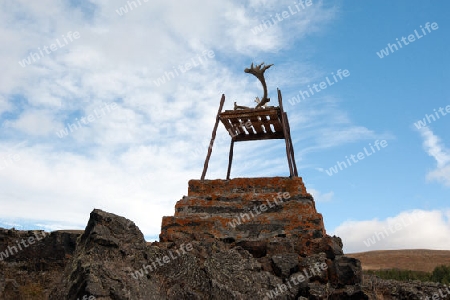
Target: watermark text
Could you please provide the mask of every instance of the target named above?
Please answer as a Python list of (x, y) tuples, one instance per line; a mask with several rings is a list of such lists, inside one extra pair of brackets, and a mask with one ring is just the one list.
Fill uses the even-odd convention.
[(423, 35), (422, 35), (416, 30), (414, 30), (414, 34), (409, 34), (407, 38), (403, 36), (399, 39), (400, 38), (396, 38), (396, 42), (392, 43), (394, 44), (388, 43), (386, 48), (382, 49), (378, 52), (376, 52), (376, 53), (380, 59), (381, 59), (396, 51), (397, 51), (403, 47), (402, 42), (404, 46), (406, 46), (415, 41), (427, 35), (427, 33), (432, 33), (431, 28), (433, 31), (438, 29), (438, 23), (434, 22), (430, 24), (430, 22), (428, 22), (424, 25), (425, 29), (420, 24), (421, 31)]
[(80, 38), (80, 32), (76, 31), (72, 33), (72, 31), (67, 32), (67, 33), (62, 35), (62, 41), (60, 41), (60, 38), (56, 38), (55, 43), (50, 44), (50, 46), (46, 46), (42, 47), (44, 49), (38, 48), (38, 52), (30, 52), (30, 53), (27, 58), (23, 59), (24, 60), (19, 61), (19, 63), (23, 68), (32, 63), (38, 61), (46, 55), (50, 54), (55, 51), (63, 47), (64, 47), (75, 40)]

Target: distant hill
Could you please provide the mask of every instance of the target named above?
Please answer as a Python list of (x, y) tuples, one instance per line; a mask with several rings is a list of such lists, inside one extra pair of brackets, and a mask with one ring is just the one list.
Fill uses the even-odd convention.
[(437, 250), (415, 249), (408, 249), (406, 250), (383, 250), (346, 254), (347, 256), (359, 259), (361, 262), (363, 270), (391, 269), (396, 268), (406, 270), (432, 272), (435, 267), (439, 265), (450, 265), (450, 250)]

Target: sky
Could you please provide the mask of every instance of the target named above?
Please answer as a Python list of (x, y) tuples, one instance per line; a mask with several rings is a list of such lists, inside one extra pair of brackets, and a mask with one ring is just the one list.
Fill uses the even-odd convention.
[[(188, 180), (200, 178), (221, 95), (225, 94), (225, 109), (232, 109), (235, 100), (239, 105), (253, 106), (255, 97), (263, 97), (259, 80), (243, 71), (253, 63), (275, 64), (265, 72), (271, 104), (275, 104), (277, 87), (282, 92), (285, 111), (288, 115), (298, 171), (324, 219), (327, 234), (341, 236), (346, 253), (386, 249), (450, 249), (450, 115), (450, 57), (450, 21), (447, 14), (450, 4), (445, 1), (276, 1), (134, 0), (47, 1), (0, 0), (0, 227), (22, 229), (84, 229), (92, 209), (97, 208), (134, 220), (149, 241), (158, 239), (162, 217), (173, 215), (175, 203), (187, 194)], [(231, 178), (288, 176), (289, 172), (283, 140), (236, 143)], [(219, 126), (206, 179), (225, 179), (230, 138), (223, 126)]]

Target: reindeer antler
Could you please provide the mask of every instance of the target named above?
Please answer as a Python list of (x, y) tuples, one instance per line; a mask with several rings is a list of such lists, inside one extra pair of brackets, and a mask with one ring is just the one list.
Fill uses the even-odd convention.
[(258, 65), (254, 66), (253, 61), (250, 68), (251, 69), (247, 68), (243, 72), (252, 74), (259, 79), (263, 87), (264, 94), (260, 102), (255, 108), (259, 108), (263, 106), (268, 102), (270, 101), (270, 98), (267, 98), (268, 94), (267, 89), (267, 87), (264, 76), (264, 72), (272, 66), (273, 64), (263, 66), (264, 62)]

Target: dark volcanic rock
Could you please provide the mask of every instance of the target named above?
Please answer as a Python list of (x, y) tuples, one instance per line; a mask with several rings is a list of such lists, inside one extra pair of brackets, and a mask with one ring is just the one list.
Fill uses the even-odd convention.
[(288, 277), (293, 273), (299, 270), (299, 265), (298, 254), (294, 253), (285, 253), (287, 254), (283, 254), (275, 255), (271, 257), (273, 264), (273, 268), (275, 275), (282, 278), (286, 278)]
[[(243, 179), (205, 181), (191, 180), (189, 184), (189, 194), (177, 203), (174, 217), (164, 217), (159, 242), (147, 246), (141, 233), (133, 222), (112, 214), (94, 210), (84, 233), (79, 240), (73, 259), (66, 269), (64, 280), (54, 292), (51, 299), (66, 297), (73, 299), (90, 294), (99, 299), (296, 299), (301, 296), (313, 299), (328, 297), (335, 299), (346, 299), (351, 294), (364, 296), (358, 284), (361, 280), (361, 268), (359, 261), (343, 257), (341, 239), (326, 235), (321, 215), (316, 211), (312, 196), (307, 193), (301, 178), (251, 178)], [(351, 284), (351, 293), (345, 290)]]
[(65, 266), (75, 250), (77, 237), (81, 234), (81, 231), (55, 231), (50, 233), (39, 230), (20, 231), (13, 229), (4, 229), (0, 228), (0, 299), (12, 300), (23, 299), (47, 299), (51, 289), (60, 281)]
[(67, 265), (61, 286), (53, 291), (49, 299), (80, 299), (84, 296), (93, 296), (97, 299), (161, 299), (158, 294), (158, 287), (154, 282), (145, 280), (136, 280), (129, 276), (131, 272), (142, 267), (142, 263), (148, 259), (147, 247), (143, 235), (134, 223), (124, 218), (98, 210), (94, 210), (91, 215), (85, 231), (79, 240), (72, 261)]
[(384, 280), (372, 275), (364, 275), (362, 287), (366, 294), (369, 295), (370, 299), (390, 299), (413, 300), (432, 300), (430, 299), (446, 300), (450, 300), (450, 287), (445, 285), (431, 282), (409, 281), (404, 282), (392, 280)]
[[(422, 299), (427, 296), (431, 297), (436, 293), (446, 293), (445, 286), (413, 282), (405, 283), (362, 278), (361, 266), (358, 260), (343, 256), (341, 238), (328, 236), (323, 225), (322, 216), (316, 211), (313, 198), (307, 192), (300, 178), (255, 178), (206, 181), (190, 180), (188, 196), (176, 203), (175, 216), (163, 218), (160, 241), (149, 244), (145, 242), (143, 235), (134, 223), (122, 217), (96, 209), (91, 213), (89, 221), (83, 234), (72, 232), (53, 232), (40, 241), (0, 261), (0, 299), (73, 299), (119, 300), (162, 299), (172, 300), (189, 299), (195, 300), (212, 299), (294, 299)], [(0, 250), (11, 250), (18, 240), (26, 239), (37, 233), (2, 230), (0, 234)], [(53, 288), (49, 297), (49, 287)], [(281, 199), (280, 195), (290, 196)]]

